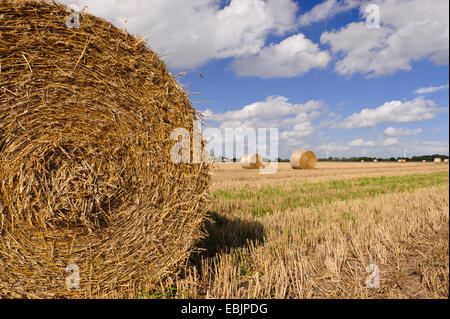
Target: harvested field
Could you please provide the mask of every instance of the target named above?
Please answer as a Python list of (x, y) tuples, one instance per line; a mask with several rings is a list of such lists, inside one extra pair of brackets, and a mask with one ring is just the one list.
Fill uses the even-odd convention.
[[(162, 282), (159, 290), (142, 292), (138, 297), (147, 298), (448, 298), (449, 282), (449, 184), (448, 167), (422, 163), (378, 163), (376, 168), (370, 163), (321, 163), (312, 171), (292, 170), (282, 163), (277, 174), (266, 176), (240, 169), (238, 164), (219, 164), (213, 179), (213, 206), (210, 212), (211, 222), (204, 226), (209, 237), (197, 245), (204, 250), (192, 256), (182, 276)], [(365, 269), (371, 264), (377, 265), (379, 272), (379, 288), (367, 288), (365, 282), (370, 274)]]
[(269, 184), (282, 184), (294, 182), (301, 180), (312, 181), (322, 181), (336, 179), (345, 179), (361, 177), (392, 176), (398, 176), (423, 173), (430, 173), (444, 171), (448, 172), (449, 167), (444, 165), (440, 166), (430, 162), (426, 163), (410, 162), (411, 163), (383, 162), (374, 163), (372, 162), (363, 163), (337, 162), (318, 162), (315, 168), (311, 170), (293, 170), (288, 163), (279, 163), (277, 174), (269, 175), (262, 175), (257, 171), (242, 170), (241, 165), (234, 163), (216, 163), (211, 182), (211, 186), (212, 190), (226, 189), (240, 187), (260, 187)]

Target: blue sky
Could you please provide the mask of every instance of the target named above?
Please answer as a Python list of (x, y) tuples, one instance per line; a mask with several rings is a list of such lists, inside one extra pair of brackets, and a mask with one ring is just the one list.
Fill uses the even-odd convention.
[[(185, 71), (193, 71), (177, 79), (184, 85), (189, 85), (189, 91), (201, 94), (190, 94), (195, 108), (206, 113), (209, 124), (222, 130), (226, 128), (244, 128), (277, 127), (279, 134), (279, 156), (287, 158), (294, 149), (311, 149), (319, 156), (377, 156), (381, 157), (435, 153), (449, 154), (449, 87), (449, 0), (383, 0), (371, 1), (349, 0), (302, 1), (284, 0), (233, 0), (229, 1), (207, 0), (150, 0), (146, 1), (130, 0), (63, 0), (65, 4), (77, 3), (80, 7), (87, 6), (86, 11), (109, 20), (122, 29), (125, 25), (129, 32), (145, 37), (150, 47), (165, 55), (164, 59), (173, 74)], [(379, 9), (379, 28), (367, 27), (366, 17), (375, 11), (365, 12), (370, 3)]]

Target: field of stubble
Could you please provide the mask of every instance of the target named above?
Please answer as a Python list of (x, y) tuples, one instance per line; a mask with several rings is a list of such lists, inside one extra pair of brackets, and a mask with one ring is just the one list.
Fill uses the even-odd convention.
[[(272, 175), (260, 175), (258, 170), (242, 170), (239, 164), (219, 164), (214, 167), (211, 190), (213, 204), (210, 210), (210, 221), (205, 226), (206, 238), (198, 244), (199, 252), (191, 258), (178, 278), (162, 280), (160, 289), (141, 293), (139, 297), (150, 298), (449, 298), (449, 164), (419, 163), (328, 163), (320, 162), (314, 170), (292, 170), (288, 163), (281, 163), (277, 173)], [(367, 276), (376, 274), (375, 270), (367, 272), (366, 267), (373, 263), (379, 271), (379, 288), (366, 286)]]

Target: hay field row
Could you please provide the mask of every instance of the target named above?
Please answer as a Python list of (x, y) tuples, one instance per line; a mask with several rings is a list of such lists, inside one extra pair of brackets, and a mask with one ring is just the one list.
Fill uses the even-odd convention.
[[(193, 256), (178, 277), (162, 280), (157, 290), (138, 292), (137, 297), (148, 298), (448, 298), (449, 282), (449, 182), (448, 165), (436, 166), (429, 164), (381, 164), (383, 169), (373, 168), (371, 164), (347, 163), (319, 163), (319, 169), (311, 171), (291, 171), (291, 177), (283, 166), (275, 176), (263, 176), (238, 169), (238, 164), (222, 164), (213, 180), (213, 206), (210, 211), (211, 222), (206, 225), (204, 230), (209, 236), (197, 245), (203, 250)], [(369, 275), (365, 268), (375, 263), (380, 269), (380, 288), (367, 288), (364, 283)], [(245, 181), (236, 186), (236, 180)]]

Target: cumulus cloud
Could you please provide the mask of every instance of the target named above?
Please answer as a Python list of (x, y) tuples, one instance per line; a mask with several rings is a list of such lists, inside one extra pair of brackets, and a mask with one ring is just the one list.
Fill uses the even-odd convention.
[(360, 138), (361, 139), (356, 139), (350, 142), (349, 145), (349, 146), (354, 147), (362, 147), (360, 146), (368, 147), (375, 146), (375, 142), (373, 141), (366, 141)]
[[(336, 30), (329, 32), (324, 32), (321, 36), (321, 43), (331, 46), (331, 51), (339, 57), (334, 69), (340, 74), (349, 75), (357, 73), (365, 74), (369, 76), (376, 76), (394, 73), (399, 70), (412, 70), (411, 62), (423, 59), (427, 59), (439, 65), (449, 64), (449, 0), (437, 0), (433, 1), (423, 0), (381, 0), (372, 2), (379, 5), (381, 28), (368, 28), (364, 22), (355, 22)], [(367, 14), (365, 10), (366, 5), (361, 5), (360, 10), (363, 19)]]
[(287, 38), (277, 44), (273, 44), (262, 49), (258, 54), (246, 56), (238, 58), (233, 62), (232, 66), (235, 72), (239, 76), (257, 76), (262, 78), (293, 77), (303, 74), (314, 68), (322, 68), (326, 67), (331, 58), (327, 51), (322, 51), (317, 45), (300, 33)]
[(429, 120), (434, 118), (437, 110), (434, 106), (434, 102), (430, 100), (426, 100), (421, 97), (419, 97), (413, 100), (404, 102), (396, 100), (385, 103), (377, 108), (373, 109), (366, 108), (361, 110), (359, 113), (355, 113), (333, 127), (338, 128), (345, 128), (349, 129), (354, 128), (363, 128), (374, 127), (379, 124), (384, 122), (403, 123)]
[(329, 152), (342, 152), (347, 151), (351, 148), (346, 144), (333, 142), (328, 142), (330, 143), (325, 143), (320, 145), (315, 148), (329, 154)]
[[(97, 15), (110, 21), (120, 28), (124, 28), (124, 21), (127, 20), (126, 27), (128, 31), (148, 38), (148, 42), (152, 48), (163, 54), (168, 54), (164, 58), (170, 67), (177, 68), (195, 68), (212, 59), (232, 58), (259, 53), (264, 46), (267, 37), (271, 34), (281, 35), (296, 28), (296, 20), (297, 4), (291, 0), (231, 0), (223, 7), (223, 2), (216, 0), (150, 0), (146, 1), (136, 0), (76, 0), (81, 7), (87, 5), (87, 12)], [(75, 0), (61, 0), (62, 3), (71, 4)]]
[(359, 138), (361, 139), (356, 139), (352, 141), (348, 144), (350, 147), (366, 147), (385, 146), (393, 146), (398, 144), (399, 142), (397, 138), (388, 138), (383, 140), (375, 141), (364, 141), (366, 140)]
[(414, 91), (414, 93), (419, 94), (425, 94), (434, 92), (445, 89), (449, 88), (449, 84), (447, 84), (445, 85), (438, 86), (432, 87), (423, 87), (418, 89)]
[(400, 141), (396, 138), (391, 137), (386, 139), (382, 142), (383, 147), (384, 146), (393, 146), (398, 144), (399, 142)]
[(384, 130), (384, 134), (388, 136), (411, 136), (416, 135), (422, 133), (422, 129), (420, 128), (413, 130), (405, 128), (399, 128), (389, 127)]
[(298, 20), (300, 26), (306, 26), (316, 22), (320, 22), (335, 16), (336, 15), (354, 8), (361, 4), (362, 1), (358, 0), (345, 0), (341, 1), (333, 0), (327, 0), (315, 6), (309, 11), (301, 15)]
[(216, 113), (216, 114), (209, 110), (207, 110), (210, 119), (216, 122), (226, 123), (232, 121), (243, 123), (247, 121), (252, 123), (263, 122), (275, 124), (282, 124), (286, 125), (295, 123), (295, 121), (307, 118), (313, 115), (317, 115), (316, 111), (324, 104), (320, 101), (311, 100), (303, 104), (293, 104), (288, 102), (288, 98), (281, 96), (268, 96), (265, 101), (256, 102), (245, 106), (238, 110), (225, 112), (226, 113)]
[[(311, 100), (303, 104), (290, 103), (286, 97), (280, 96), (270, 96), (265, 100), (247, 105), (237, 110), (220, 113), (215, 113), (209, 110), (205, 111), (208, 115), (208, 121), (215, 126), (222, 132), (229, 128), (241, 130), (245, 132), (252, 129), (255, 131), (259, 128), (277, 128), (280, 147), (280, 151), (289, 152), (290, 147), (305, 145), (306, 141), (317, 131), (317, 127), (314, 122), (320, 115), (323, 102)], [(224, 145), (234, 143), (234, 141), (224, 141)], [(236, 144), (245, 140), (236, 140)], [(215, 148), (222, 149), (217, 144)]]

